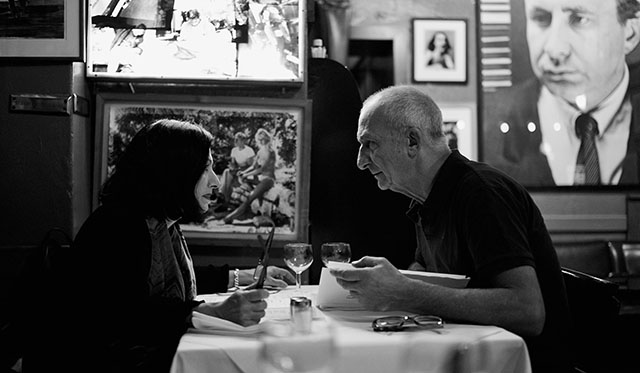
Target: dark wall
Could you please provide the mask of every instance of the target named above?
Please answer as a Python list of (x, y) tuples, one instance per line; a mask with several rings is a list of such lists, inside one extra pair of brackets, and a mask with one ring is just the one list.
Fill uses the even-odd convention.
[(56, 95), (66, 96), (75, 93), (84, 97), (83, 79), (78, 79), (82, 72), (82, 65), (68, 62), (33, 62), (2, 60), (0, 67), (0, 320), (2, 315), (9, 290), (28, 253), (41, 242), (50, 228), (58, 227), (70, 235), (74, 234), (89, 213), (91, 148), (89, 118), (73, 114), (69, 116), (49, 113), (17, 112), (10, 108), (10, 96), (21, 94)]
[(15, 112), (10, 110), (10, 95), (23, 94), (56, 95), (68, 95), (78, 93), (74, 77), (77, 72), (73, 64), (67, 62), (39, 64), (13, 62), (0, 64), (0, 143), (0, 212), (0, 225), (2, 232), (0, 236), (0, 248), (19, 245), (33, 245), (43, 238), (46, 231), (54, 226), (62, 227), (70, 234), (75, 233), (76, 225), (85, 218), (88, 211), (88, 189), (90, 177), (89, 128), (88, 118), (45, 113)]
[(357, 125), (361, 102), (356, 81), (346, 67), (330, 59), (309, 59), (309, 97), (312, 101), (312, 129), (310, 211), (310, 239), (316, 254), (310, 273), (311, 284), (317, 282), (322, 264), (318, 253), (322, 242), (341, 241), (351, 243), (353, 260), (366, 255), (385, 256), (398, 267), (404, 268), (412, 261), (415, 239), (412, 224), (404, 214), (408, 207), (409, 199), (393, 192), (380, 190), (369, 172), (360, 170), (355, 166), (359, 145), (356, 139)]

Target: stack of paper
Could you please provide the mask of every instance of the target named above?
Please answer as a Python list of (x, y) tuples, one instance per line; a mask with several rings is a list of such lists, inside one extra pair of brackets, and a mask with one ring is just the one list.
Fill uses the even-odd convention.
[[(350, 263), (330, 262), (328, 268), (322, 268), (317, 299), (318, 307), (325, 310), (337, 309), (346, 310), (362, 310), (363, 308), (355, 297), (351, 296), (348, 291), (341, 287), (337, 282), (334, 276), (330, 274), (329, 268), (352, 268), (354, 267)], [(400, 272), (413, 279), (417, 279), (437, 285), (455, 288), (465, 288), (470, 278), (462, 275), (415, 271), (401, 270)]]

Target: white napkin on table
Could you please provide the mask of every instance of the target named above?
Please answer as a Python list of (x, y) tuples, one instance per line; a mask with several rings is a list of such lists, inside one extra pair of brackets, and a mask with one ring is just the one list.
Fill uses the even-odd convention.
[(192, 323), (197, 331), (215, 334), (236, 336), (253, 335), (262, 332), (266, 325), (264, 325), (270, 321), (264, 321), (258, 324), (249, 326), (243, 326), (227, 320), (207, 315), (199, 312), (193, 311), (192, 314)]

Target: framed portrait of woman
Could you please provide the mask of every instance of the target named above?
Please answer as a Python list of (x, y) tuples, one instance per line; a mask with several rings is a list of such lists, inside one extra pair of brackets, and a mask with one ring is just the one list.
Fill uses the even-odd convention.
[(412, 19), (412, 44), (413, 48), (412, 69), (412, 79), (414, 83), (429, 82), (451, 82), (464, 83), (467, 79), (467, 24), (465, 19), (424, 19)]

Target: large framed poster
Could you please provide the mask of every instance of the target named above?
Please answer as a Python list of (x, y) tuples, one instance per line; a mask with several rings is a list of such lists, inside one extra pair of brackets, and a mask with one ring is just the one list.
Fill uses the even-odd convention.
[[(271, 226), (275, 227), (274, 245), (282, 245), (289, 241), (307, 241), (308, 221), (308, 207), (310, 180), (310, 103), (305, 100), (270, 99), (238, 97), (217, 97), (105, 93), (97, 95), (96, 126), (96, 146), (94, 184), (94, 205), (98, 206), (98, 194), (101, 186), (112, 171), (119, 157), (138, 130), (144, 126), (164, 118), (188, 121), (202, 126), (211, 132), (215, 139), (212, 151), (215, 172), (219, 177), (228, 178), (229, 191), (225, 200), (212, 204), (202, 223), (181, 222), (186, 238), (226, 246), (255, 245), (256, 233), (267, 233)], [(261, 190), (261, 195), (251, 197), (250, 204), (241, 214), (233, 213), (259, 188), (248, 178), (242, 178), (238, 172), (231, 172), (236, 165), (231, 160), (238, 137), (242, 137), (244, 148), (259, 157), (260, 149), (266, 146), (275, 157), (274, 175), (269, 188)], [(260, 140), (266, 135), (271, 140), (266, 143)]]
[(640, 7), (637, 1), (581, 1), (579, 5), (574, 1), (508, 0), (480, 0), (478, 4), (478, 32), (480, 147), (480, 159), (498, 167), (529, 188), (581, 190), (600, 189), (637, 189), (640, 185), (640, 115), (640, 100), (635, 96), (640, 69), (638, 54), (640, 20), (636, 18)]
[(97, 79), (156, 80), (247, 80), (289, 82), (302, 82), (304, 77), (306, 38), (306, 0), (275, 0), (267, 2), (250, 0), (142, 0), (134, 2), (127, 0), (90, 0), (89, 8), (87, 66), (87, 77)]

